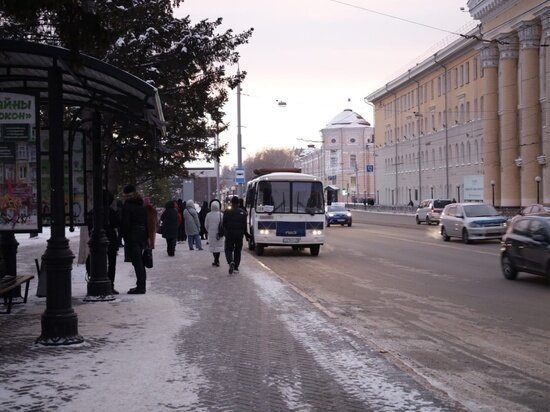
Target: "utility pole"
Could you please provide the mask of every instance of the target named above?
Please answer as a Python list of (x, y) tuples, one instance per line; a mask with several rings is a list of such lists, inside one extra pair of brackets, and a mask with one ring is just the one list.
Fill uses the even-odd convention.
[[(237, 154), (238, 158), (237, 161), (237, 165), (238, 169), (242, 169), (242, 147), (241, 124), (241, 92), (240, 79), (237, 85)], [(242, 183), (239, 183), (238, 188), (238, 195), (242, 198)], [(240, 70), (239, 65), (237, 71), (237, 76), (240, 78)]]

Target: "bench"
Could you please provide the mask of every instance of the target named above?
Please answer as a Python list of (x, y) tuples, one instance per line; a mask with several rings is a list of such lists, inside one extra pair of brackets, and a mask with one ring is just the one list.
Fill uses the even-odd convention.
[(30, 280), (34, 278), (34, 275), (22, 275), (18, 276), (12, 276), (8, 277), (0, 278), (0, 297), (3, 298), (4, 304), (7, 308), (6, 310), (0, 313), (1, 314), (7, 314), (11, 313), (13, 293), (10, 294), (9, 292), (19, 287), (23, 284), (26, 284), (25, 291), (23, 299), (23, 303), (27, 302)]

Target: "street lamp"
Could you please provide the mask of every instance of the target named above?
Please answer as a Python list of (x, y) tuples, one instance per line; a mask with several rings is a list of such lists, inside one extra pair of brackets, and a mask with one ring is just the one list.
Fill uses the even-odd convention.
[(492, 189), (492, 201), (493, 207), (495, 204), (495, 182), (496, 181), (492, 180), (490, 182)]
[(540, 203), (540, 186), (541, 178), (540, 176), (536, 176), (535, 179), (537, 191), (537, 204)]
[(433, 185), (430, 185), (431, 195), (432, 200), (434, 196), (434, 189)]

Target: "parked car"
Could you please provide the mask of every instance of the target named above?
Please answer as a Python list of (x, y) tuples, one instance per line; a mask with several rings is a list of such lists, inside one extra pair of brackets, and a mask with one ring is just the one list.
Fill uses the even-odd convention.
[(445, 206), (440, 218), (441, 230), (441, 235), (444, 241), (449, 241), (451, 237), (461, 238), (464, 243), (471, 243), (472, 240), (485, 239), (501, 239), (506, 232), (507, 224), (506, 218), (499, 213), (491, 204), (485, 203), (452, 203)]
[(446, 205), (452, 203), (452, 200), (448, 199), (426, 199), (421, 201), (416, 211), (415, 215), (415, 219), (417, 224), (424, 222), (427, 224), (433, 224), (431, 223), (439, 224), (440, 219), (440, 215)]
[(501, 264), (502, 272), (505, 278), (511, 280), (516, 279), (518, 272), (525, 272), (545, 276), (550, 283), (550, 216), (520, 216), (513, 220), (502, 240), (501, 245)]
[(335, 224), (340, 224), (343, 226), (347, 224), (347, 226), (352, 226), (352, 215), (350, 211), (346, 209), (344, 204), (336, 204), (334, 203), (326, 207), (325, 217), (326, 219), (326, 226), (328, 227), (332, 224), (337, 223)]

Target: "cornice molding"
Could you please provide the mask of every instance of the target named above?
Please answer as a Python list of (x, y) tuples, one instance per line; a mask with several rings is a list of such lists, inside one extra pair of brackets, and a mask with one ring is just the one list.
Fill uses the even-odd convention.
[(499, 12), (512, 6), (512, 5), (518, 1), (502, 0), (469, 0), (467, 4), (470, 14), (474, 19), (482, 21), (486, 21), (492, 14)]

